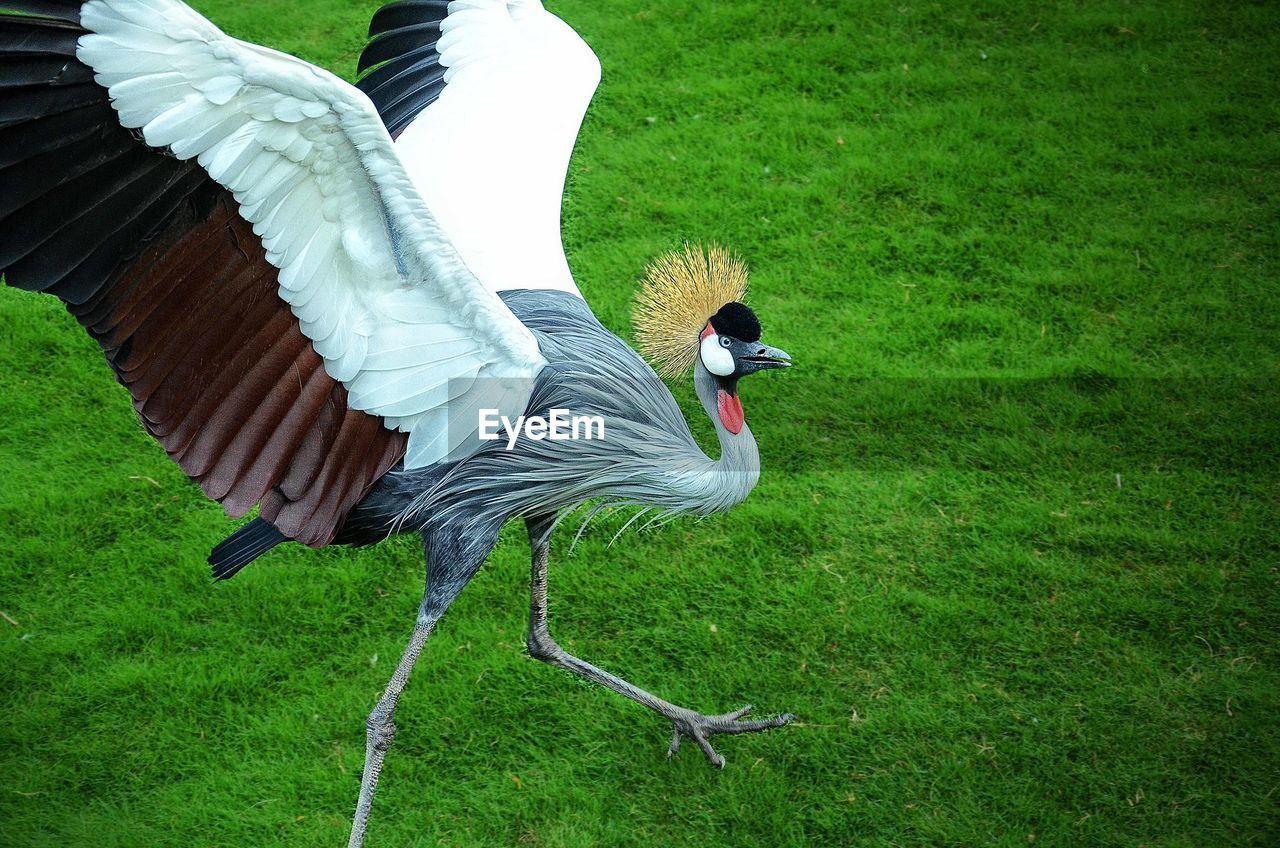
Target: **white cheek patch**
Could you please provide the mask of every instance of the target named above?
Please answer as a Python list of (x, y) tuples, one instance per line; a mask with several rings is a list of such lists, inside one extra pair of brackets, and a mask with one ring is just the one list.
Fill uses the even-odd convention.
[(735, 366), (733, 357), (729, 350), (721, 346), (717, 334), (711, 333), (701, 341), (700, 352), (701, 360), (709, 372), (718, 376), (727, 376), (733, 373)]

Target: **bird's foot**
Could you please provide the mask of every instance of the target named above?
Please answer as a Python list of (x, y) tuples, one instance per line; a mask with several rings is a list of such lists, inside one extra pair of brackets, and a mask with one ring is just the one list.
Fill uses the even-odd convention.
[(673, 739), (666, 755), (671, 757), (679, 748), (683, 737), (687, 736), (695, 740), (713, 765), (723, 768), (726, 762), (712, 747), (708, 741), (710, 736), (716, 733), (740, 733), (761, 731), (784, 726), (795, 717), (791, 713), (770, 718), (742, 721), (742, 717), (748, 714), (752, 708), (750, 703), (739, 710), (721, 715), (709, 716), (685, 710), (671, 719), (674, 727)]

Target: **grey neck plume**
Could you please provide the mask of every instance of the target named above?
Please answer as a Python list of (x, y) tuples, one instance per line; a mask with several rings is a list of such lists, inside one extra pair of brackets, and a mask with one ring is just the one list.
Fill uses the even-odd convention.
[(756, 441), (748, 425), (744, 422), (740, 433), (734, 434), (723, 425), (718, 410), (718, 379), (707, 370), (699, 359), (695, 365), (695, 390), (703, 407), (714, 423), (721, 450), (720, 458), (714, 462), (708, 458), (708, 467), (701, 481), (705, 485), (704, 496), (717, 507), (706, 511), (711, 512), (729, 508), (745, 499), (759, 479), (760, 463)]
[(494, 516), (563, 514), (593, 499), (602, 499), (583, 521), (607, 504), (632, 504), (665, 515), (708, 515), (727, 510), (745, 499), (758, 481), (760, 466), (755, 439), (746, 425), (735, 435), (723, 426), (717, 408), (717, 379), (698, 361), (694, 368), (695, 391), (716, 429), (721, 454), (714, 460), (701, 450), (671, 392), (634, 350), (602, 327), (580, 297), (562, 292), (524, 290), (502, 294), (505, 302), (535, 335), (549, 364), (537, 377), (531, 412), (562, 408), (579, 415), (602, 415), (606, 422), (605, 438), (567, 441), (520, 439), (513, 451), (496, 441), (456, 465), (394, 472), (381, 480), (369, 511), (391, 516), (389, 525), (398, 529), (453, 519), (465, 523)]

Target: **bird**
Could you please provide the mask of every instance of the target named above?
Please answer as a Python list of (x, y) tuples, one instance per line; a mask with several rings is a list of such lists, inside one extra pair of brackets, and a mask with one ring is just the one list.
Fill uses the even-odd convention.
[[(258, 513), (211, 550), (212, 577), (223, 581), (280, 544), (365, 546), (404, 532), (422, 537), (425, 589), (407, 645), (384, 692), (366, 719), (366, 753), (348, 846), (362, 846), (400, 695), (437, 622), (485, 561), (507, 521), (523, 520), (532, 549), (528, 653), (648, 707), (672, 725), (668, 757), (692, 739), (713, 765), (724, 767), (710, 737), (782, 727), (793, 715), (747, 718), (750, 707), (710, 716), (671, 703), (567, 652), (548, 631), (547, 604), (550, 539), (565, 516), (615, 505), (636, 508), (631, 520), (714, 514), (738, 505), (759, 482), (759, 453), (738, 392), (742, 377), (791, 366), (789, 354), (763, 343), (760, 318), (747, 304), (748, 268), (725, 247), (686, 244), (659, 257), (642, 273), (633, 308), (638, 351), (598, 321), (573, 280), (560, 234), (560, 211), (570, 154), (601, 75), (599, 60), (579, 35), (535, 0), (396, 0), (375, 11), (353, 85), (295, 57), (230, 37), (180, 0), (6, 0), (0, 16), (0, 270), (9, 286), (56, 295), (101, 348), (115, 377), (128, 390), (140, 423), (190, 478), (232, 518)], [(718, 434), (719, 458), (702, 452), (666, 383), (691, 373), (695, 394)]]

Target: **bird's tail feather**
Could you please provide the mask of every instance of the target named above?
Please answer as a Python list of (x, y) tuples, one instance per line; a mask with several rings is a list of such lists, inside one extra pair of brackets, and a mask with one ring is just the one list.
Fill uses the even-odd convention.
[(246, 565), (264, 553), (287, 539), (279, 530), (269, 523), (259, 518), (256, 518), (237, 530), (213, 549), (208, 558), (214, 580), (225, 580), (231, 578)]

